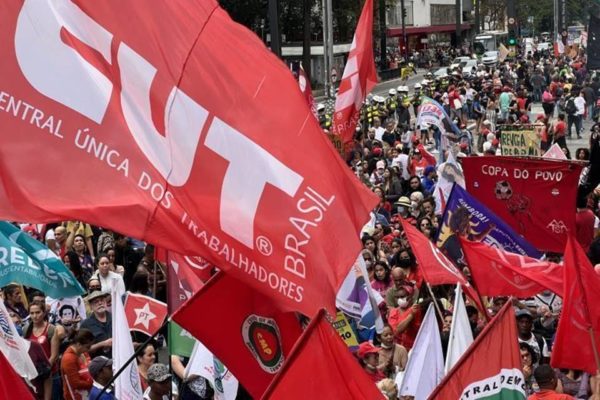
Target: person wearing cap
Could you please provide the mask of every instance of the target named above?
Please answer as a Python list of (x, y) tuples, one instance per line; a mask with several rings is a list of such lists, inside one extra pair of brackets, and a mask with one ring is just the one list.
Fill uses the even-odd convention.
[(518, 339), (519, 343), (527, 343), (535, 352), (540, 364), (545, 364), (549, 359), (550, 355), (546, 341), (541, 335), (533, 333), (533, 317), (531, 313), (527, 308), (517, 310), (516, 314), (518, 333)]
[(369, 341), (365, 341), (360, 344), (356, 354), (358, 358), (360, 363), (364, 370), (374, 383), (376, 383), (386, 378), (384, 374), (378, 369), (379, 363), (379, 352), (380, 348), (373, 346)]
[(376, 163), (376, 168), (373, 172), (370, 177), (370, 181), (372, 185), (379, 185), (383, 183), (384, 181), (384, 173), (386, 165), (384, 160), (378, 160)]
[(169, 396), (171, 387), (171, 374), (168, 367), (165, 364), (157, 363), (149, 367), (148, 370), (147, 375), (149, 386), (145, 391), (143, 395), (143, 400), (169, 400)]
[(100, 291), (95, 291), (89, 295), (86, 299), (92, 311), (91, 315), (81, 323), (81, 328), (89, 329), (94, 336), (94, 343), (89, 352), (94, 355), (110, 355), (112, 347), (112, 318), (110, 313), (107, 309), (107, 300), (110, 295), (110, 292)]
[(395, 307), (390, 309), (387, 320), (394, 333), (395, 342), (405, 347), (408, 352), (411, 349), (414, 343), (422, 321), (422, 313), (418, 304), (414, 304), (414, 287), (408, 284), (406, 284), (394, 291), (396, 303)]
[(105, 386), (109, 383), (113, 376), (113, 368), (112, 370), (113, 360), (103, 356), (98, 356), (91, 360), (88, 366), (88, 370), (93, 379), (93, 383), (89, 393), (88, 400), (115, 400), (112, 387), (108, 388), (100, 397), (100, 394)]

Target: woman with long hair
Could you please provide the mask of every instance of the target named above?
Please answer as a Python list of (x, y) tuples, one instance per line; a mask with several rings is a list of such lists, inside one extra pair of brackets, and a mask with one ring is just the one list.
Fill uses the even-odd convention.
[(156, 362), (156, 349), (153, 343), (147, 343), (139, 353), (136, 357), (142, 390), (145, 391), (148, 386), (148, 380), (147, 373), (150, 366)]
[(81, 266), (86, 274), (89, 273), (90, 277), (94, 271), (94, 262), (92, 258), (87, 251), (85, 238), (82, 234), (78, 234), (74, 236), (72, 247), (72, 251), (75, 252), (78, 257)]
[(90, 330), (82, 329), (75, 334), (71, 344), (67, 348), (62, 357), (61, 364), (61, 373), (63, 380), (63, 395), (65, 400), (82, 400), (87, 399), (87, 395), (93, 384), (93, 380), (87, 368), (91, 360), (89, 352), (94, 341), (94, 336)]
[(86, 287), (86, 285), (91, 276), (88, 270), (84, 270), (81, 265), (79, 256), (75, 252), (71, 250), (66, 253), (63, 258), (63, 262), (69, 269), (73, 274), (76, 279), (82, 286), (82, 287)]

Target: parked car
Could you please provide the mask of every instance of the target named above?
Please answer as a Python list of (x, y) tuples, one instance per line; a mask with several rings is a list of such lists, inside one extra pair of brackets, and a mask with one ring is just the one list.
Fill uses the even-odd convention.
[(463, 77), (468, 77), (477, 72), (478, 62), (477, 60), (469, 59), (469, 60), (463, 63), (461, 63), (461, 69)]
[(442, 67), (438, 69), (433, 73), (433, 74), (435, 78), (442, 78), (448, 76), (448, 67)]
[(499, 57), (499, 51), (486, 51), (482, 56), (481, 60), (484, 65), (494, 65), (498, 63)]
[(449, 68), (452, 70), (456, 68), (460, 68), (461, 67), (461, 63), (471, 60), (471, 58), (467, 56), (459, 56), (461, 57), (456, 57), (452, 62)]

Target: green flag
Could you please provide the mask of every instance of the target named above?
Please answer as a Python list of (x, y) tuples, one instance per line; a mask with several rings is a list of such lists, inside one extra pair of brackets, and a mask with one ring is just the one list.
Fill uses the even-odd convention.
[(188, 332), (176, 323), (171, 321), (169, 324), (169, 349), (171, 355), (177, 355), (185, 357), (189, 357), (191, 356), (196, 339)]
[(49, 296), (54, 298), (78, 296), (85, 294), (84, 290), (67, 267), (63, 263), (51, 250), (15, 226), (5, 221), (0, 221), (0, 286), (4, 286), (14, 282), (40, 290)]

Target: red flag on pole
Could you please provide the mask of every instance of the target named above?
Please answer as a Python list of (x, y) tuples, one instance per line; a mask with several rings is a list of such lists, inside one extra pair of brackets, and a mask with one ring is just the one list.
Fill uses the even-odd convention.
[(502, 250), (480, 242), (473, 242), (460, 237), (461, 243), (470, 270), (476, 285), (480, 293), (487, 296), (515, 296), (521, 298), (529, 297), (548, 289), (562, 297), (563, 293), (563, 266), (547, 261), (542, 261)]
[(535, 158), (503, 157), (466, 157), (462, 161), (467, 191), (488, 207), (499, 217), (507, 223), (518, 233), (523, 236), (537, 249), (545, 251), (562, 252), (566, 243), (567, 231), (575, 231), (576, 198), (577, 186), (572, 183), (578, 181), (583, 165), (575, 162)]
[(230, 274), (219, 272), (189, 301), (182, 306), (173, 316), (173, 320), (202, 342), (216, 357), (224, 363), (254, 398), (260, 398), (287, 358), (294, 344), (301, 334), (299, 322), (294, 312), (285, 312), (272, 300), (233, 278)]
[[(0, 219), (47, 221), (78, 219), (109, 228), (183, 254), (199, 255), (286, 307), (312, 316), (323, 306), (333, 310), (336, 292), (361, 248), (357, 234), (378, 199), (362, 184), (338, 156), (311, 113), (288, 68), (268, 50), (256, 35), (230, 19), (215, 0), (152, 2), (141, 8), (137, 2), (48, 2), (3, 1), (0, 17), (1, 59), (0, 74)], [(72, 171), (85, 171), (85, 179), (56, 179), (57, 164)], [(31, 159), (22, 154), (40, 154), (33, 169)], [(344, 243), (344, 251), (339, 251), (338, 243)]]
[(524, 377), (522, 373), (515, 314), (510, 300), (490, 322), (479, 335), (430, 396), (428, 400), (467, 399), (476, 398), (483, 399), (505, 399), (524, 400), (526, 396), (524, 389)]
[(363, 102), (368, 94), (377, 82), (376, 68), (374, 63), (372, 31), (373, 27), (373, 0), (366, 0), (356, 28), (349, 55), (340, 84), (336, 100), (333, 122), (333, 132), (341, 137), (342, 142), (346, 145), (352, 142), (359, 117), (359, 112)]
[(314, 116), (318, 119), (318, 115), (314, 98), (312, 92), (310, 81), (304, 70), (300, 65), (298, 73), (298, 83), (301, 91), (310, 109)]
[(165, 251), (165, 256), (164, 261), (167, 270), (168, 300), (167, 302), (170, 315), (181, 306), (186, 301), (190, 298), (203, 286), (204, 282), (195, 272), (197, 271), (189, 266), (187, 262), (178, 262), (178, 258), (173, 258), (169, 256), (170, 252)]
[(594, 375), (600, 368), (597, 351), (600, 346), (600, 307), (600, 278), (596, 273), (585, 253), (575, 238), (569, 236), (564, 255), (564, 293), (562, 309), (551, 357), (551, 366), (558, 368), (583, 370)]
[(16, 373), (11, 364), (6, 358), (4, 354), (0, 350), (0, 371), (3, 371), (0, 375), (0, 398), (9, 399), (24, 399), (22, 400), (34, 399), (33, 395), (26, 385), (21, 377)]
[(147, 335), (152, 336), (159, 330), (168, 314), (167, 309), (167, 304), (164, 303), (147, 296), (128, 292), (124, 306), (125, 313), (130, 329), (141, 332)]
[(406, 221), (401, 219), (402, 226), (418, 263), (425, 280), (431, 285), (454, 284), (460, 283), (465, 293), (474, 301), (482, 312), (485, 312), (485, 308), (481, 303), (480, 296), (463, 275), (456, 267), (437, 247), (416, 228)]
[(384, 398), (373, 382), (359, 365), (358, 361), (349, 351), (337, 332), (325, 318), (325, 314), (322, 310), (311, 322), (294, 348), (283, 368), (264, 395), (262, 400), (275, 399), (297, 400), (316, 399), (375, 400)]

